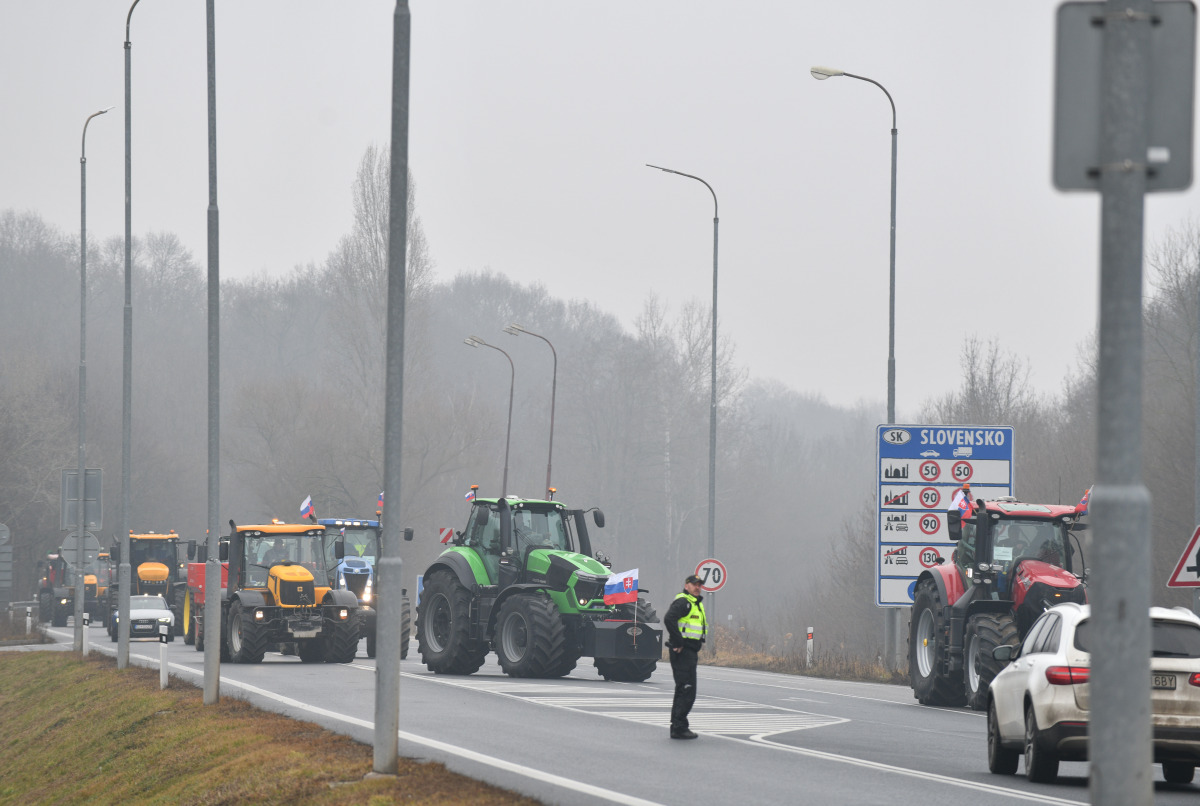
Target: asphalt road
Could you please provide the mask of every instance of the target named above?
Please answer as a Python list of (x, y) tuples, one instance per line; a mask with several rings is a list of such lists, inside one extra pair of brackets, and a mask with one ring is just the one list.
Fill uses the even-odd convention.
[[(701, 666), (692, 726), (702, 736), (696, 741), (671, 741), (667, 725), (673, 685), (665, 664), (644, 684), (610, 683), (600, 678), (585, 658), (570, 676), (554, 680), (518, 680), (502, 675), (493, 655), (477, 674), (465, 677), (432, 675), (421, 665), (414, 641), (401, 673), (401, 755), (444, 762), (451, 769), (556, 804), (773, 804), (818, 803), (947, 806), (1025, 803), (1088, 804), (1087, 763), (1064, 762), (1056, 785), (1032, 785), (1022, 776), (994, 776), (987, 771), (985, 716), (962, 708), (931, 708), (918, 705), (907, 688)], [(272, 652), (258, 665), (222, 664), (221, 693), (316, 723), (370, 744), (373, 739), (374, 661), (365, 657), (365, 641), (353, 664), (307, 664)], [(168, 646), (169, 674), (202, 685), (203, 655), (178, 639)], [(1156, 766), (1155, 804), (1195, 804), (1200, 786), (1165, 784)], [(158, 666), (158, 643), (134, 643), (130, 651), (135, 663)], [(91, 650), (113, 653), (116, 648), (102, 629), (90, 629)], [(70, 644), (72, 630), (48, 629), (51, 635)]]

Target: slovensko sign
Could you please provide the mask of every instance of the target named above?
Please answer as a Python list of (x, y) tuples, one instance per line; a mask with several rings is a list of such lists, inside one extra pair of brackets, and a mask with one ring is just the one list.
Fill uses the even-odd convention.
[(1013, 427), (1004, 426), (890, 425), (877, 426), (877, 473), (878, 531), (876, 605), (883, 607), (912, 605), (912, 590), (921, 571), (936, 564), (939, 557), (948, 562), (954, 545), (949, 536), (946, 516), (955, 493), (969, 483), (972, 499), (1011, 495), (1013, 487)]

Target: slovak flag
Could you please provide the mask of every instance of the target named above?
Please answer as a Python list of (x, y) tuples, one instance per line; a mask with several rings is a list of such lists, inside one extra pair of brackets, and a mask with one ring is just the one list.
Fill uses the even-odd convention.
[(964, 491), (960, 489), (955, 494), (952, 500), (951, 505), (959, 510), (960, 516), (964, 518), (969, 517), (972, 507), (969, 497)]
[(305, 518), (315, 516), (315, 509), (311, 500), (311, 496), (307, 496), (301, 505), (300, 512), (301, 519)]
[(604, 590), (604, 603), (607, 605), (629, 603), (636, 603), (638, 594), (638, 568), (618, 574), (611, 575), (606, 582)]
[(465, 494), (464, 498), (469, 501), (475, 499), (476, 495), (476, 490), (472, 489)]
[(379, 493), (378, 504), (378, 508), (382, 508), (384, 505), (384, 492)]
[(1087, 514), (1088, 510), (1090, 495), (1092, 489), (1090, 486), (1082, 496), (1081, 500), (1075, 509), (1075, 513), (1082, 515)]

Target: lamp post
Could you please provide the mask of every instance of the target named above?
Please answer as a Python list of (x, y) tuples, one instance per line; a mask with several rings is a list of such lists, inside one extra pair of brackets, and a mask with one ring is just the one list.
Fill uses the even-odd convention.
[(87, 248), (86, 233), (86, 136), (88, 125), (92, 119), (109, 111), (114, 107), (109, 107), (88, 116), (83, 127), (81, 141), (81, 203), (80, 252), (81, 280), (80, 347), (78, 417), (78, 478), (76, 565), (76, 581), (74, 609), (74, 647), (76, 651), (84, 652), (83, 614), (85, 592), (83, 573), (84, 537), (86, 533), (85, 512), (85, 471), (86, 449), (85, 445), (86, 375), (86, 255)]
[(500, 348), (490, 344), (475, 336), (471, 336), (464, 340), (465, 344), (474, 347), (484, 346), (501, 352), (506, 358), (510, 364), (510, 392), (506, 433), (506, 445), (501, 497), (505, 497), (507, 493), (507, 481), (513, 400), (513, 391), (515, 383), (515, 367), (509, 354)]
[[(896, 209), (897, 145), (898, 134), (895, 104), (889, 92), (878, 82), (870, 78), (853, 74), (834, 68), (815, 66), (809, 69), (812, 77), (822, 81), (832, 77), (844, 76), (868, 82), (878, 87), (887, 97), (892, 110), (891, 147), (890, 249), (889, 292), (889, 329), (887, 407), (887, 423), (892, 424), (896, 422), (895, 407), (895, 293), (896, 287), (895, 264)], [(900, 662), (899, 637), (901, 608), (892, 608), (892, 616), (885, 620), (885, 654), (891, 658), (894, 667), (898, 668)]]
[(117, 669), (124, 669), (128, 666), (129, 646), (129, 619), (131, 572), (129, 557), (129, 545), (131, 494), (131, 433), (132, 343), (131, 258), (131, 54), (130, 28), (132, 13), (140, 0), (134, 0), (127, 15), (125, 46), (125, 288), (123, 342), (123, 406), (122, 429), (122, 507), (120, 539), (120, 561), (118, 570), (119, 602)]
[(557, 356), (554, 346), (546, 337), (528, 330), (517, 323), (513, 323), (505, 328), (505, 332), (515, 336), (521, 333), (533, 336), (545, 342), (551, 348), (553, 359), (552, 388), (550, 418), (550, 430), (546, 482), (547, 495), (551, 497), (551, 472), (553, 444), (556, 386)]
[[(712, 195), (714, 202), (713, 233), (713, 266), (711, 328), (711, 378), (710, 383), (711, 397), (710, 401), (708, 519), (708, 556), (715, 559), (715, 503), (717, 399), (717, 343), (718, 263), (718, 226), (719, 222), (717, 197), (711, 185), (700, 177), (656, 165), (646, 164), (651, 168), (693, 179), (705, 185)], [(715, 594), (709, 594), (709, 611), (715, 614)], [(712, 648), (715, 654), (715, 642)]]

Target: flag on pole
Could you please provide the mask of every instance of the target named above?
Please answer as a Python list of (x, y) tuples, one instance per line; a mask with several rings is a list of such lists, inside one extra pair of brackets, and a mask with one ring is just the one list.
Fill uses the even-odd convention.
[(301, 505), (300, 512), (301, 519), (315, 516), (315, 509), (311, 500), (311, 496), (307, 496)]
[(1092, 487), (1089, 487), (1085, 492), (1075, 510), (1076, 514), (1083, 515), (1087, 514)]
[(475, 489), (471, 489), (465, 494), (464, 498), (469, 501), (475, 499), (476, 493)]
[(379, 493), (378, 504), (378, 508), (383, 508), (384, 504), (384, 492)]
[(961, 489), (954, 494), (951, 503), (952, 508), (957, 508), (961, 517), (965, 518), (970, 516), (972, 509), (972, 504), (967, 490)]
[(638, 592), (638, 569), (634, 569), (622, 573), (611, 575), (606, 582), (604, 590), (604, 603), (607, 605), (629, 603), (636, 603)]

